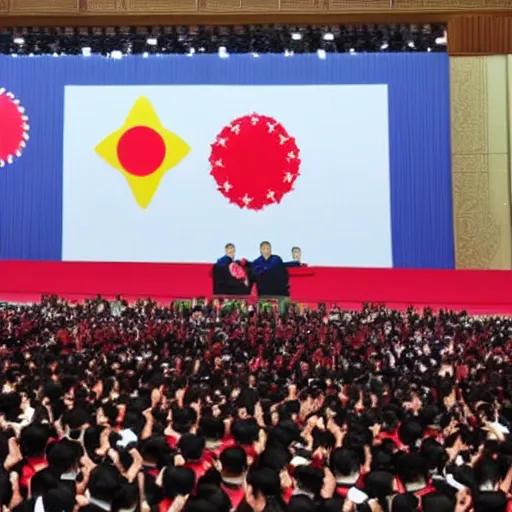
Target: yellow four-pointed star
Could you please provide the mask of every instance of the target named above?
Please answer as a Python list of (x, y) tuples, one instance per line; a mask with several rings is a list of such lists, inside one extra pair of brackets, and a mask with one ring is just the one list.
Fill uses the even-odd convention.
[[(145, 97), (139, 97), (129, 113), (124, 124), (117, 130), (109, 135), (95, 147), (95, 151), (104, 161), (124, 175), (139, 206), (146, 209), (155, 193), (164, 174), (179, 163), (190, 152), (190, 147), (180, 137), (166, 129), (160, 121), (150, 101)], [(118, 144), (123, 135), (129, 130), (141, 126), (154, 130), (161, 138), (165, 145), (165, 155), (158, 168), (149, 174), (142, 176), (138, 176), (127, 171), (120, 162), (118, 151)]]

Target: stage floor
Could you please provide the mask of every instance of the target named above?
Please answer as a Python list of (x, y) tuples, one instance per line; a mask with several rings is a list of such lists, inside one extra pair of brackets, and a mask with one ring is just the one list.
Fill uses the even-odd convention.
[[(308, 267), (308, 271), (291, 277), (291, 298), (298, 302), (312, 304), (323, 302), (330, 304), (338, 304), (347, 308), (360, 308), (363, 302), (377, 302), (401, 309), (413, 305), (417, 307), (430, 306), (438, 308), (466, 309), (474, 314), (512, 313), (512, 271), (475, 271), (343, 268), (327, 267)], [(38, 302), (42, 294), (55, 294), (73, 300), (79, 300), (95, 296), (99, 293), (108, 298), (118, 294), (129, 300), (150, 296), (160, 302), (199, 297), (210, 297), (212, 292), (211, 265), (204, 264), (159, 264), (2, 261), (0, 265), (0, 300), (18, 302)]]

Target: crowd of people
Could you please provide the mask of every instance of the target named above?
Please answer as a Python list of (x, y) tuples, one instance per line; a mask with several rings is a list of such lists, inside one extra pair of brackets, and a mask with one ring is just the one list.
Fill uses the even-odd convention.
[(387, 512), (505, 512), (511, 508), (512, 448), (510, 433), (512, 385), (509, 369), (511, 318), (479, 317), (448, 311), (395, 311), (379, 305), (363, 305), (360, 311), (343, 311), (335, 307), (308, 309), (289, 303), (258, 305), (219, 302), (177, 303), (165, 307), (148, 300), (129, 305), (118, 299), (110, 303), (99, 297), (76, 305), (55, 297), (45, 297), (36, 305), (0, 305), (0, 458), (0, 501), (5, 511), (34, 512), (320, 512), (382, 511)]

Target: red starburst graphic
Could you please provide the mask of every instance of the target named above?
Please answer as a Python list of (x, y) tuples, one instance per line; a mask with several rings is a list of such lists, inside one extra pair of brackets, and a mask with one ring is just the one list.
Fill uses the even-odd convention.
[(300, 151), (294, 138), (290, 136), (282, 124), (271, 117), (254, 113), (236, 119), (222, 129), (212, 146), (209, 160), (211, 167), (210, 173), (216, 181), (219, 191), (232, 203), (251, 210), (261, 210), (269, 205), (279, 203), (285, 194), (293, 190), (293, 186), (299, 174), (300, 161), (299, 156)]
[(13, 163), (14, 159), (21, 156), (23, 150), (26, 146), (26, 142), (29, 138), (28, 131), (29, 131), (28, 118), (25, 114), (25, 110), (20, 103), (11, 92), (7, 92), (4, 88), (0, 88), (0, 167), (4, 167), (7, 164)]

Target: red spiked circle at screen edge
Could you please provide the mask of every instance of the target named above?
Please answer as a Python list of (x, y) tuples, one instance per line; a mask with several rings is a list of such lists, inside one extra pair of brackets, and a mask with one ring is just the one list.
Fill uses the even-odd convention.
[(19, 101), (12, 92), (7, 92), (4, 88), (0, 88), (0, 167), (13, 163), (16, 158), (21, 156), (24, 149), (29, 138), (28, 132), (30, 128), (28, 122), (28, 118), (25, 114), (25, 109), (21, 106)]

